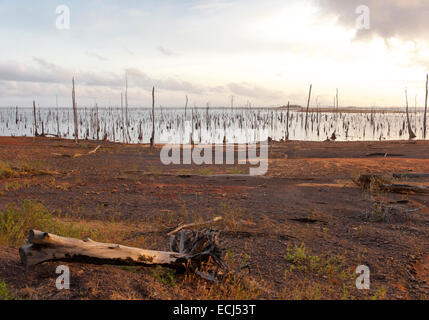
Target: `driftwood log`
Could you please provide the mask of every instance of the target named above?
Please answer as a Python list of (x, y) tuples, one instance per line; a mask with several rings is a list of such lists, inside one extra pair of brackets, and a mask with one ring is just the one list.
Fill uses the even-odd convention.
[(404, 194), (429, 194), (429, 187), (411, 185), (403, 184), (383, 184), (379, 187), (383, 190), (389, 192)]
[(177, 248), (177, 242), (173, 235), (171, 239), (171, 248), (177, 252), (169, 252), (149, 250), (124, 246), (117, 244), (112, 244), (96, 242), (90, 239), (80, 240), (72, 238), (67, 238), (44, 232), (35, 230), (31, 230), (26, 245), (22, 246), (19, 250), (22, 263), (26, 268), (50, 261), (70, 261), (100, 264), (138, 265), (151, 266), (162, 266), (180, 270), (191, 269), (197, 271), (202, 264), (210, 260), (210, 256), (216, 262), (217, 266), (226, 267), (221, 258), (223, 251), (218, 245), (218, 232), (211, 230), (205, 230), (197, 232), (182, 230), (179, 242), (180, 252)]
[[(370, 190), (368, 191), (380, 190), (386, 192), (398, 193), (403, 194), (429, 194), (429, 187), (415, 185), (401, 184), (392, 183), (390, 179), (380, 175), (369, 175), (365, 174), (359, 176), (355, 181), (356, 184), (360, 186), (364, 190)], [(394, 178), (402, 178), (407, 177), (407, 175), (392, 174)], [(408, 178), (413, 177), (425, 177), (425, 174), (417, 174), (413, 176), (409, 174)]]
[(101, 145), (98, 145), (94, 150), (87, 152), (89, 153), (80, 154), (80, 153), (72, 155), (56, 153), (51, 154), (58, 157), (73, 158), (78, 158), (89, 155), (96, 154), (97, 152), (101, 147)]
[(429, 173), (394, 173), (393, 176), (394, 178), (399, 179), (405, 179), (422, 178), (429, 178)]

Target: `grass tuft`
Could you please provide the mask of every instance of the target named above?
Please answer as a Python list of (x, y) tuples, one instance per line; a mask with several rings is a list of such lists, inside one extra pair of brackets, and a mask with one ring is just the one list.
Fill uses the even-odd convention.
[(10, 290), (4, 281), (0, 280), (0, 300), (14, 300), (16, 299), (15, 296)]

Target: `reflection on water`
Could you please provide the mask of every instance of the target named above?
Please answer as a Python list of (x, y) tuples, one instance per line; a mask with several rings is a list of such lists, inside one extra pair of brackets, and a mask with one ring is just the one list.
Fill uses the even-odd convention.
[[(251, 142), (269, 137), (277, 141), (284, 140), (323, 141), (335, 135), (337, 141), (407, 140), (409, 136), (405, 113), (395, 112), (340, 113), (326, 112), (313, 112), (308, 115), (308, 124), (306, 129), (306, 112), (290, 111), (279, 109), (188, 109), (185, 114), (185, 109), (163, 109), (157, 108), (155, 116), (156, 142), (189, 143), (191, 134), (195, 143), (222, 143), (225, 139), (227, 143), (234, 142), (238, 143)], [(101, 109), (87, 108), (79, 110), (79, 138), (83, 139), (135, 143), (149, 143), (152, 132), (152, 110), (143, 108), (131, 108), (128, 112), (128, 120), (120, 108)], [(74, 139), (73, 111), (69, 109), (41, 108), (37, 110), (37, 132), (41, 133), (57, 135), (58, 131), (63, 138)], [(2, 108), (0, 112), (0, 136), (34, 136), (33, 110), (29, 108)], [(414, 113), (410, 114), (412, 128), (419, 140), (423, 138), (423, 112)]]

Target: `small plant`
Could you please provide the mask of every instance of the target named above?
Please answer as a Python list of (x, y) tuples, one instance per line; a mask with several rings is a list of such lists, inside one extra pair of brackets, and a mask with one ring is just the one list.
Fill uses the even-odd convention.
[(309, 272), (318, 275), (334, 275), (336, 276), (342, 274), (345, 270), (343, 263), (343, 259), (337, 256), (328, 254), (324, 255), (312, 255), (305, 246), (305, 244), (301, 244), (300, 246), (295, 245), (293, 248), (288, 248), (284, 257), (286, 261), (292, 264), (296, 270), (303, 272)]
[(39, 160), (32, 160), (34, 161), (22, 162), (18, 164), (20, 165), (12, 166), (9, 162), (0, 161), (0, 178), (15, 178), (27, 175), (35, 175), (40, 174), (43, 166), (43, 162)]
[(27, 233), (31, 229), (49, 229), (52, 224), (52, 215), (48, 211), (43, 204), (25, 200), (20, 208), (14, 204), (9, 205), (6, 209), (0, 212), (0, 245), (10, 245), (12, 246), (24, 243)]
[(87, 236), (96, 240), (109, 240), (100, 237), (99, 229), (91, 228), (85, 223), (81, 223), (78, 221), (65, 221), (67, 218), (60, 220), (51, 213), (48, 210), (42, 203), (36, 202), (29, 200), (25, 200), (20, 207), (14, 203), (10, 204), (4, 209), (0, 211), (0, 245), (11, 246), (23, 245), (28, 235), (29, 230), (36, 229), (56, 234), (60, 236), (76, 238), (80, 239)]
[(365, 217), (368, 221), (373, 222), (385, 222), (388, 218), (391, 212), (391, 208), (385, 205), (382, 201), (377, 201), (379, 202), (374, 203), (371, 209), (365, 211)]
[(203, 176), (208, 176), (213, 174), (213, 173), (212, 169), (208, 168), (201, 168), (197, 170), (197, 174)]
[(12, 294), (8, 287), (4, 281), (0, 280), (0, 300), (14, 300), (16, 299), (13, 293)]
[(121, 270), (127, 271), (128, 272), (137, 274), (138, 273), (141, 271), (137, 266), (130, 266), (124, 265), (122, 266), (114, 266), (117, 268)]
[(11, 182), (5, 183), (3, 187), (3, 190), (7, 192), (14, 191), (18, 191), (22, 189), (28, 188), (30, 184), (28, 181), (21, 181), (23, 182), (17, 181), (13, 181)]
[(380, 287), (382, 288), (377, 289), (373, 296), (369, 299), (374, 300), (380, 300), (385, 299), (386, 293), (386, 289), (384, 287)]
[(176, 284), (175, 271), (164, 268), (160, 266), (159, 266), (152, 270), (152, 276), (158, 280), (162, 283), (171, 287), (174, 287)]
[(240, 167), (235, 166), (237, 167), (233, 167), (228, 170), (229, 174), (238, 174), (236, 175), (244, 174), (245, 172), (244, 168)]
[(152, 166), (150, 166), (147, 171), (147, 173), (151, 174), (155, 176), (158, 176), (162, 174), (162, 169), (158, 167)]
[(214, 282), (209, 282), (193, 274), (186, 274), (184, 284), (189, 284), (192, 288), (193, 292), (202, 300), (253, 300), (260, 299), (266, 291), (267, 289), (264, 279), (245, 278), (235, 274), (226, 275), (223, 281), (212, 283)]
[(0, 161), (0, 178), (10, 178), (15, 177), (17, 176), (17, 172), (14, 170), (12, 168), (8, 162)]

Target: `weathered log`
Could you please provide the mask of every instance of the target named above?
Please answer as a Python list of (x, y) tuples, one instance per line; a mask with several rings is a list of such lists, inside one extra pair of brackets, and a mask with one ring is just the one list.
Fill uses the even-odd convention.
[[(189, 268), (194, 270), (198, 270), (198, 266), (202, 263), (208, 261), (210, 257), (214, 258), (218, 265), (224, 266), (221, 256), (222, 251), (218, 246), (218, 232), (210, 230), (206, 230), (199, 232), (187, 231), (180, 240), (182, 253), (148, 250), (114, 244), (96, 242), (89, 239), (81, 240), (63, 237), (36, 230), (31, 230), (26, 245), (22, 246), (19, 250), (22, 263), (26, 268), (50, 261), (70, 261), (100, 264), (138, 265), (149, 266), (162, 266), (182, 270)], [(176, 239), (172, 239), (172, 244), (175, 240)]]
[(383, 158), (390, 157), (402, 157), (406, 155), (402, 154), (398, 154), (382, 153), (369, 153), (371, 154), (367, 154), (366, 157), (385, 157)]
[(429, 178), (429, 173), (394, 173), (393, 176), (394, 178), (399, 179), (404, 179), (421, 178)]
[(381, 184), (380, 187), (383, 190), (389, 192), (404, 194), (429, 194), (429, 187), (411, 185), (401, 184)]
[(29, 235), (28, 244), (21, 247), (19, 251), (22, 263), (26, 267), (30, 267), (47, 261), (66, 260), (87, 261), (97, 263), (101, 262), (115, 264), (150, 265), (157, 265), (166, 266), (174, 268), (182, 268), (186, 265), (188, 258), (185, 254), (181, 254), (173, 252), (168, 252), (148, 250), (124, 246), (117, 244), (99, 243), (89, 239), (81, 240), (71, 238), (67, 238), (35, 230), (31, 230)]

